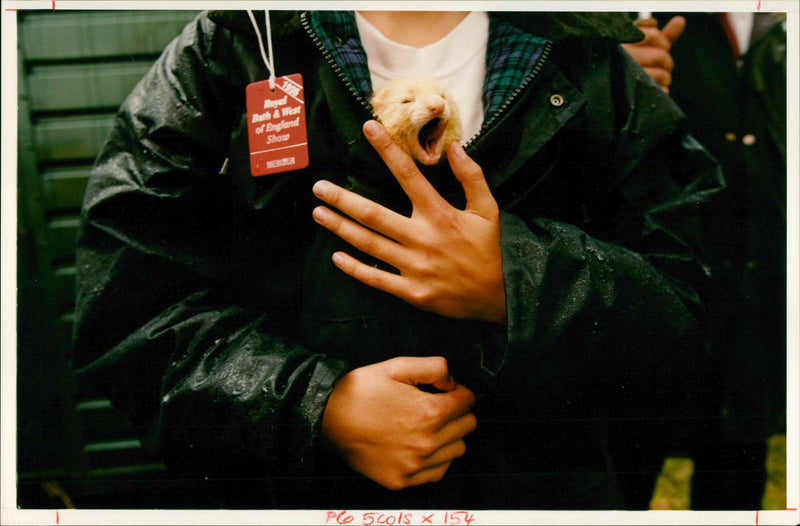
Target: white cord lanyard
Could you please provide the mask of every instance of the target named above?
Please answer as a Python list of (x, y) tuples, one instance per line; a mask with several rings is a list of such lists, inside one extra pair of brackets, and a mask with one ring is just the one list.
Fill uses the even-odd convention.
[(271, 37), (271, 28), (269, 15), (269, 11), (265, 11), (268, 50), (269, 58), (265, 51), (262, 36), (252, 11), (251, 10), (247, 10), (248, 15), (255, 30), (261, 55), (270, 75), (269, 77), (270, 89), (274, 91), (275, 89), (275, 78), (274, 61)]

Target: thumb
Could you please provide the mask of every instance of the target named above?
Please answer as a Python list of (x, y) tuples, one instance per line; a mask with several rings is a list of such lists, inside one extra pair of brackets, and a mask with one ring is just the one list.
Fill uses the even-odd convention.
[(492, 218), (499, 214), (499, 210), (496, 201), (492, 195), (480, 166), (468, 156), (460, 144), (453, 142), (447, 149), (448, 160), (455, 176), (463, 187), (467, 201), (466, 210), (471, 211), (486, 219)]
[(671, 45), (675, 43), (685, 28), (687, 23), (685, 18), (681, 16), (675, 16), (669, 20), (669, 22), (663, 27), (662, 32), (664, 36), (668, 39)]
[(384, 365), (387, 369), (387, 374), (395, 380), (412, 385), (431, 385), (442, 391), (453, 391), (457, 385), (450, 373), (446, 359), (442, 357), (399, 357), (385, 361)]

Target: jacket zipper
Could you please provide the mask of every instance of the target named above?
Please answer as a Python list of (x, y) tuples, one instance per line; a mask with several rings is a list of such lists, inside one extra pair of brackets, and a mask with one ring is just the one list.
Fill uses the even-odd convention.
[(484, 135), (492, 125), (496, 121), (524, 90), (538, 74), (548, 57), (552, 47), (552, 42), (547, 41), (541, 55), (529, 73), (500, 107), (497, 111), (484, 122), (478, 132), (465, 144), (464, 149), (466, 150), (472, 147), (474, 143)]
[[(468, 150), (478, 139), (480, 139), (491, 126), (505, 111), (538, 74), (549, 55), (553, 44), (548, 40), (541, 55), (531, 71), (508, 98), (488, 120), (483, 123), (479, 131), (463, 147)], [(335, 61), (331, 54), (311, 27), (306, 11), (300, 14), (302, 24), (306, 32), (320, 51), (327, 62), (358, 102), (373, 119), (378, 119), (371, 107), (358, 92)]]
[(358, 92), (338, 65), (333, 58), (329, 50), (324, 45), (321, 40), (312, 28), (308, 19), (307, 13), (304, 12), (300, 14), (301, 23), (308, 35), (312, 40), (330, 66), (361, 106), (373, 119), (378, 119), (371, 107)]

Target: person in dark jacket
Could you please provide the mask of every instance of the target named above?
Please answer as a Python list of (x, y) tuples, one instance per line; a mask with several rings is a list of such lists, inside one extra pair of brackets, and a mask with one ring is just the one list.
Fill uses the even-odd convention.
[[(391, 143), (371, 112), (372, 75), (353, 12), (270, 13), (277, 76), (301, 72), (307, 111), (309, 167), (259, 178), (251, 176), (244, 94), (246, 85), (268, 78), (255, 30), (246, 12), (202, 13), (170, 46), (125, 101), (94, 168), (84, 201), (78, 255), (75, 363), (85, 381), (95, 381), (160, 448), (173, 470), (197, 481), (203, 506), (295, 508), (623, 508), (607, 449), (608, 428), (621, 419), (670, 421), (662, 430), (678, 443), (691, 416), (686, 378), (703, 346), (698, 297), (692, 285), (705, 279), (697, 251), (697, 211), (722, 184), (718, 165), (686, 131), (683, 114), (618, 46), (642, 36), (620, 16), (597, 14), (492, 14), (488, 16), (479, 128), (464, 145), (451, 146), (445, 164), (418, 168)], [(252, 22), (264, 32), (265, 18), (257, 13)]]
[[(674, 65), (670, 95), (689, 116), (692, 133), (720, 160), (728, 187), (703, 216), (709, 267), (713, 275), (712, 285), (705, 300), (711, 318), (713, 358), (709, 363), (704, 397), (710, 421), (695, 450), (696, 471), (693, 498), (696, 509), (763, 509), (764, 505), (785, 508), (785, 502), (772, 502), (770, 486), (779, 482), (766, 480), (767, 443), (785, 444), (786, 420), (786, 39), (785, 13), (657, 13), (654, 22), (674, 25), (673, 20), (684, 19), (685, 33), (666, 51)], [(648, 47), (643, 42), (625, 46), (639, 60)], [(647, 30), (658, 35), (651, 25)]]

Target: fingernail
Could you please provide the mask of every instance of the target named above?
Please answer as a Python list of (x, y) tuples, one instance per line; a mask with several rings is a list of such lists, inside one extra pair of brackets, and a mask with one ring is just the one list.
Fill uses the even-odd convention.
[(318, 197), (323, 197), (328, 191), (330, 187), (326, 181), (317, 181), (312, 188), (313, 193)]
[(380, 126), (377, 121), (373, 120), (369, 120), (364, 124), (363, 128), (366, 135), (372, 138), (376, 137), (380, 132)]
[(343, 255), (339, 252), (337, 252), (332, 255), (332, 260), (335, 265), (340, 266), (344, 263), (344, 259)]
[(312, 212), (312, 214), (313, 218), (319, 222), (321, 222), (325, 220), (327, 216), (327, 210), (323, 207), (316, 207)]

